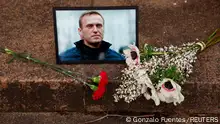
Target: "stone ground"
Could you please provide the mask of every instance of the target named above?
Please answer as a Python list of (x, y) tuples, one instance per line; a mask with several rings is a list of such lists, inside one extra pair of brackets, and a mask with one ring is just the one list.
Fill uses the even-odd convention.
[[(135, 124), (140, 123), (151, 124), (157, 122), (161, 124), (197, 124), (197, 123), (201, 124), (205, 124), (209, 123), (213, 124), (213, 122), (218, 123), (219, 123), (220, 114), (193, 114), (189, 115), (177, 113), (169, 114), (169, 115), (162, 113), (142, 113), (138, 115), (140, 116), (133, 116), (139, 114), (135, 113), (129, 115), (131, 116), (126, 116), (126, 114), (120, 114), (122, 115), (114, 114), (110, 114), (107, 117), (105, 113), (92, 113), (94, 114), (89, 113), (85, 114), (86, 113), (69, 112), (63, 113), (47, 112), (43, 112), (33, 113), (35, 112), (23, 113), (13, 112), (11, 113), (0, 113), (0, 123), (3, 124), (113, 124)], [(192, 117), (215, 117), (214, 121), (206, 120), (206, 121), (195, 119)], [(189, 117), (191, 120), (186, 121)], [(170, 119), (177, 119), (176, 121)]]
[[(0, 115), (0, 124), (76, 124), (81, 124), (104, 116), (106, 113), (135, 116), (146, 115), (143, 117), (150, 117), (159, 118), (163, 117), (170, 118), (179, 118), (186, 119), (190, 117), (216, 117), (220, 122), (220, 106), (219, 102), (220, 96), (220, 43), (206, 50), (198, 55), (198, 59), (194, 66), (194, 71), (188, 81), (183, 87), (183, 93), (186, 99), (183, 103), (177, 106), (163, 103), (157, 108), (152, 101), (146, 101), (142, 96), (138, 100), (129, 104), (123, 102), (113, 103), (112, 94), (119, 83), (115, 81), (110, 81), (105, 96), (100, 101), (92, 101), (91, 96), (92, 92), (77, 82), (71, 79), (49, 69), (32, 63), (25, 63), (20, 61), (16, 61), (8, 65), (9, 56), (0, 54)], [(14, 50), (18, 52), (24, 52), (32, 53), (32, 56), (51, 63), (55, 63), (56, 58), (55, 54), (54, 33), (52, 7), (58, 7), (107, 6), (139, 6), (139, 24), (138, 28), (139, 32), (139, 45), (146, 43), (158, 46), (171, 45), (169, 44), (178, 45), (189, 42), (200, 41), (208, 37), (215, 29), (220, 28), (220, 0), (107, 0), (74, 0), (76, 1), (66, 0), (0, 0), (0, 47), (6, 47)], [(110, 79), (121, 74), (118, 70), (123, 69), (126, 65), (116, 64), (100, 64), (102, 65), (90, 64), (86, 65), (80, 64), (78, 65), (61, 65), (64, 67), (79, 71), (86, 76), (93, 76), (99, 74), (100, 70), (106, 70)], [(126, 117), (115, 116), (106, 118), (94, 123), (107, 124), (117, 123), (121, 124), (126, 123)], [(199, 121), (194, 119), (194, 122), (187, 122), (193, 124)], [(132, 116), (131, 119), (137, 119)], [(135, 121), (129, 123), (137, 123)]]

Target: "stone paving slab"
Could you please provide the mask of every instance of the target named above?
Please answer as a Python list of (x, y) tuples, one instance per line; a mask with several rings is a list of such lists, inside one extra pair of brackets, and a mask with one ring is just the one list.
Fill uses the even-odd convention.
[[(113, 103), (113, 99), (112, 94), (119, 83), (111, 81), (107, 87), (107, 92), (101, 100), (97, 101), (92, 101), (91, 96), (92, 92), (77, 82), (72, 81), (71, 79), (41, 66), (30, 63), (25, 63), (18, 61), (8, 64), (9, 57), (0, 53), (0, 79), (1, 83), (0, 92), (0, 124), (23, 124), (27, 123), (32, 124), (46, 124), (50, 123), (67, 124), (83, 123), (88, 120), (102, 116), (90, 113), (101, 113), (105, 112), (114, 113), (137, 113), (159, 112), (161, 116), (184, 117), (195, 116), (190, 114), (206, 114), (201, 116), (208, 116), (205, 112), (214, 116), (220, 113), (220, 106), (219, 102), (220, 96), (220, 68), (219, 64), (220, 60), (220, 44), (218, 44), (200, 54), (194, 67), (194, 71), (190, 78), (188, 83), (183, 86), (184, 91), (183, 93), (186, 99), (181, 105), (175, 106), (171, 104), (162, 104), (157, 108), (152, 101), (148, 101), (141, 97), (137, 101), (127, 104), (123, 102)], [(26, 52), (30, 53), (35, 57), (50, 63), (55, 63), (56, 58), (55, 54), (54, 33), (52, 10), (53, 7), (81, 7), (85, 6), (89, 7), (94, 6), (138, 6), (139, 10), (139, 32), (138, 36), (140, 45), (146, 43), (158, 46), (171, 45), (169, 44), (178, 45), (184, 43), (203, 40), (216, 29), (220, 27), (220, 6), (220, 0), (106, 0), (77, 0), (73, 1), (69, 0), (42, 0), (38, 1), (30, 0), (26, 1), (22, 0), (1, 0), (0, 5), (0, 31), (1, 35), (0, 40), (0, 46), (7, 47), (18, 52)], [(63, 65), (63, 67), (69, 68), (73, 71), (76, 70), (82, 73), (86, 76), (93, 76), (97, 74), (102, 70), (106, 70), (109, 75), (110, 79), (120, 75), (120, 70), (126, 65), (106, 64), (99, 65), (91, 64), (88, 65), (80, 64), (78, 65)], [(98, 123), (125, 123), (124, 118), (110, 118)], [(61, 115), (54, 112), (64, 113), (69, 112), (79, 112), (66, 115)]]
[(7, 88), (1, 88), (0, 93), (0, 111), (5, 112), (53, 112), (58, 111), (81, 112), (127, 112), (131, 111), (134, 112), (159, 112), (170, 111), (172, 114), (172, 111), (181, 111), (193, 113), (220, 113), (220, 106), (219, 102), (220, 96), (220, 84), (209, 84), (189, 83), (184, 85), (183, 88), (184, 89), (183, 94), (185, 97), (185, 101), (175, 107), (173, 104), (160, 103), (162, 104), (159, 106), (155, 106), (153, 100), (147, 100), (142, 96), (135, 101), (128, 104), (123, 101), (116, 103), (112, 100), (114, 100), (112, 96), (114, 92), (118, 85), (117, 83), (110, 82), (107, 86), (107, 90), (105, 94), (101, 99), (96, 101), (92, 100), (92, 92), (89, 88), (79, 84), (65, 84), (67, 85), (62, 84), (56, 89), (51, 89), (50, 85), (42, 83), (33, 83), (22, 85), (18, 82), (8, 84)]
[[(147, 113), (143, 114), (139, 113), (134, 114), (128, 113), (124, 113), (124, 115), (116, 115), (118, 114), (111, 115), (110, 113), (108, 117), (103, 117), (107, 114), (102, 113), (98, 113), (100, 114), (70, 112), (63, 114), (52, 112), (30, 112), (26, 113), (20, 112), (11, 112), (9, 113), (0, 113), (0, 123), (3, 124), (138, 124), (136, 123), (152, 124), (155, 122), (162, 124), (205, 124), (209, 123), (216, 124), (220, 121), (220, 114), (195, 114), (189, 113), (187, 114), (179, 112), (180, 113), (165, 114), (167, 113)], [(208, 118), (207, 120), (202, 120), (202, 118)], [(214, 118), (213, 121), (209, 119), (210, 118)]]

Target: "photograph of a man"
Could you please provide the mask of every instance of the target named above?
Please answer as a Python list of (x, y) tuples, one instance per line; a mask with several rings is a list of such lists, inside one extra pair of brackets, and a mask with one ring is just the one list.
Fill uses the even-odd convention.
[(111, 43), (108, 42), (103, 40), (104, 34), (104, 23), (105, 23), (104, 19), (102, 15), (96, 11), (87, 11), (80, 16), (79, 21), (79, 25), (78, 32), (80, 36), (81, 40), (78, 41), (74, 43), (75, 47), (69, 49), (59, 54), (59, 58), (61, 62), (73, 62), (83, 60), (125, 60), (124, 56), (117, 52), (111, 49), (110, 50)]
[(137, 29), (138, 25), (137, 16), (137, 7), (129, 7), (119, 6), (117, 7), (65, 7), (57, 7), (53, 8), (54, 22), (55, 43), (56, 47), (56, 60), (57, 64), (81, 64), (103, 63), (125, 63), (125, 55), (122, 54), (123, 48), (132, 44), (138, 45), (138, 33)]

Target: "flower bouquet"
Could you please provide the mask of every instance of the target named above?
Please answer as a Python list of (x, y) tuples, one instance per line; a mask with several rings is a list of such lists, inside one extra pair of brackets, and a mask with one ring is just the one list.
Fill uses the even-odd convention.
[(153, 99), (156, 105), (160, 105), (160, 101), (168, 103), (172, 102), (176, 105), (184, 101), (184, 97), (181, 92), (181, 85), (185, 83), (187, 78), (193, 71), (193, 64), (197, 59), (196, 55), (212, 45), (217, 44), (220, 40), (220, 29), (217, 29), (214, 33), (209, 36), (207, 40), (195, 43), (196, 42), (184, 44), (182, 46), (178, 47), (171, 45), (168, 47), (157, 48), (147, 44), (144, 45), (143, 50), (139, 50), (135, 45), (131, 45), (126, 49), (122, 52), (125, 54), (126, 60), (128, 67), (122, 70), (121, 83), (115, 91), (117, 92), (113, 96), (116, 102), (123, 98), (125, 102), (129, 103), (135, 100), (142, 95), (147, 99)]

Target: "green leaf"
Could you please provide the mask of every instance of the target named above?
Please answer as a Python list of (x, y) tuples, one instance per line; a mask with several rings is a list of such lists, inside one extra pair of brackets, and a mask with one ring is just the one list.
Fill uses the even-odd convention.
[(157, 84), (158, 83), (165, 78), (169, 78), (175, 81), (175, 82), (179, 82), (183, 80), (183, 74), (177, 70), (176, 66), (172, 66), (165, 68), (161, 68), (163, 67), (158, 66), (154, 74), (150, 75), (150, 78), (154, 84)]
[(95, 91), (99, 88), (97, 86), (93, 85), (87, 85), (89, 86), (91, 90)]
[(100, 82), (101, 78), (100, 76), (95, 76), (97, 77), (94, 77), (91, 79), (93, 82), (98, 84)]
[(208, 38), (208, 40), (212, 39), (216, 34), (216, 32), (220, 29), (216, 29)]
[(141, 57), (142, 61), (143, 59), (148, 60), (152, 58), (152, 54), (154, 51), (153, 50), (153, 46), (146, 44), (145, 43), (143, 53)]
[(177, 82), (182, 80), (183, 78), (182, 74), (180, 74), (182, 73), (178, 71), (176, 67), (177, 66), (172, 65), (174, 66), (169, 67), (166, 71), (165, 69), (165, 77), (168, 78), (173, 79), (174, 81), (178, 81)]
[(6, 48), (4, 49), (7, 54), (14, 54), (14, 52), (9, 49)]

